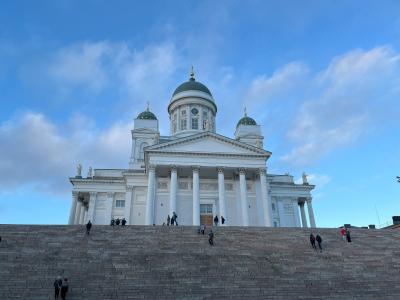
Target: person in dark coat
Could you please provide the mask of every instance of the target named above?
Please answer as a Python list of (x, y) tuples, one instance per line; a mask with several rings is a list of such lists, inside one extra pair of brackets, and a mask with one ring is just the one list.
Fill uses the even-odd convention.
[(66, 278), (65, 277), (63, 283), (62, 281), (61, 290), (61, 299), (64, 300), (66, 299), (66, 295), (68, 291), (68, 279)]
[(214, 222), (215, 226), (217, 226), (219, 221), (217, 214), (214, 218)]
[(310, 241), (312, 248), (314, 248), (316, 250), (315, 238), (313, 234), (311, 232), (310, 234)]
[(209, 244), (212, 245), (213, 245), (214, 234), (212, 230), (210, 230), (209, 235)]
[(320, 250), (320, 252), (322, 252), (322, 248), (321, 243), (322, 243), (322, 239), (318, 233), (316, 237), (317, 238), (315, 238), (318, 244), (318, 246)]
[(123, 218), (121, 222), (122, 226), (125, 226), (127, 222), (125, 218)]
[(110, 225), (113, 226), (115, 225), (115, 220), (113, 219), (111, 219), (111, 221)]
[(175, 224), (175, 226), (178, 226), (177, 218), (179, 217), (177, 215), (174, 211), (173, 214), (172, 218)]
[(347, 242), (351, 242), (350, 230), (347, 228), (346, 231), (346, 238)]
[(221, 224), (223, 225), (225, 223), (225, 219), (222, 215), (221, 217)]
[[(167, 218), (167, 226), (169, 226), (171, 221), (170, 215), (168, 215)], [(171, 225), (172, 225), (172, 224), (171, 223)]]
[(91, 220), (90, 222), (90, 219), (86, 225), (86, 234), (89, 235), (90, 233), (90, 232), (92, 225)]
[(118, 217), (115, 222), (115, 223), (118, 227), (120, 224), (120, 220)]
[(61, 277), (59, 275), (55, 280), (53, 286), (54, 284), (55, 292), (55, 299), (57, 300), (59, 297), (60, 290), (62, 283)]

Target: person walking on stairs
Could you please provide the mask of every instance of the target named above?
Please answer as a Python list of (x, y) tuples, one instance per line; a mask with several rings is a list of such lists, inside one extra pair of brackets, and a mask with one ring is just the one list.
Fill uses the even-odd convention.
[(219, 221), (217, 214), (214, 218), (214, 222), (215, 226), (217, 226)]
[[(171, 221), (170, 215), (168, 213), (167, 220), (167, 226), (169, 226)], [(172, 225), (172, 224), (171, 223), (171, 225)]]
[(210, 230), (209, 235), (209, 244), (212, 245), (213, 245), (214, 234), (212, 230)]
[(120, 220), (118, 217), (115, 222), (115, 223), (118, 227), (120, 224)]
[(317, 233), (315, 240), (316, 238), (316, 240), (318, 244), (318, 246), (320, 250), (321, 253), (322, 251), (322, 245), (321, 247), (322, 240), (321, 236), (318, 234)]
[(346, 229), (347, 228), (343, 227), (340, 229), (340, 233), (344, 242), (346, 239)]
[(125, 218), (123, 218), (121, 222), (122, 226), (125, 226), (127, 222)]
[(90, 232), (92, 225), (91, 220), (90, 222), (90, 219), (86, 225), (86, 234), (89, 235), (90, 233)]
[(312, 248), (316, 250), (315, 238), (313, 234), (311, 232), (310, 235), (310, 241)]
[(58, 276), (55, 280), (53, 286), (54, 284), (55, 292), (55, 300), (58, 300), (60, 292), (61, 284), (62, 286), (62, 281), (60, 276)]
[(349, 242), (350, 244), (351, 240), (350, 231), (347, 227), (346, 232), (346, 238), (347, 242)]
[(221, 217), (221, 224), (224, 225), (225, 221), (225, 219), (222, 215)]
[(171, 226), (175, 224), (175, 226), (178, 226), (177, 218), (179, 217), (177, 215), (174, 210), (171, 220)]
[(61, 290), (61, 299), (64, 300), (66, 299), (66, 295), (68, 291), (68, 279), (66, 278), (65, 277), (63, 283), (62, 281)]
[(111, 220), (111, 221), (110, 225), (113, 226), (115, 225), (115, 221), (113, 217)]

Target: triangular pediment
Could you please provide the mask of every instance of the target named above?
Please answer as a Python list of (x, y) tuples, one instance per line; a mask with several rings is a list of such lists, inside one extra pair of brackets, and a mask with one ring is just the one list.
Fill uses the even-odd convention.
[(270, 152), (264, 150), (217, 134), (209, 132), (205, 132), (181, 138), (168, 142), (151, 146), (145, 149), (148, 152), (160, 152), (193, 153), (221, 154), (242, 155), (257, 155), (270, 156)]

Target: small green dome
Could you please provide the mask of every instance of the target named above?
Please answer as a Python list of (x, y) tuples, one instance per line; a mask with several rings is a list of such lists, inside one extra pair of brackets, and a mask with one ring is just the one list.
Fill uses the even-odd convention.
[(203, 84), (194, 80), (196, 79), (192, 76), (189, 80), (189, 81), (183, 83), (177, 87), (173, 94), (173, 96), (181, 92), (194, 90), (197, 91), (201, 91), (210, 95), (211, 97), (212, 95), (209, 89)]
[(249, 118), (245, 112), (245, 116), (238, 121), (240, 122), (238, 122), (236, 127), (238, 127), (240, 125), (257, 125), (256, 121), (250, 117)]
[(148, 107), (145, 112), (140, 113), (137, 117), (137, 119), (152, 120), (157, 120), (156, 116), (151, 112), (150, 111)]

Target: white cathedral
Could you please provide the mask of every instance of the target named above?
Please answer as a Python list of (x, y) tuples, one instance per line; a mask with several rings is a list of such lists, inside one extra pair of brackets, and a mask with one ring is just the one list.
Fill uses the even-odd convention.
[[(216, 121), (217, 105), (208, 87), (195, 80), (192, 70), (189, 80), (178, 86), (174, 92), (168, 106), (168, 111), (170, 118), (170, 136), (160, 136), (158, 120), (149, 109), (139, 114), (133, 123), (131, 156), (128, 169), (90, 169), (86, 178), (82, 177), (80, 164), (77, 169), (77, 176), (69, 178), (73, 188), (69, 224), (83, 224), (90, 220), (95, 224), (109, 224), (112, 218), (125, 218), (130, 225), (162, 225), (173, 212), (177, 213), (179, 225), (212, 225), (215, 216), (224, 217), (226, 226), (237, 226), (316, 227), (312, 204), (311, 191), (315, 185), (310, 185), (304, 172), (302, 184), (296, 184), (290, 174), (278, 175), (267, 173), (266, 164), (272, 153), (263, 149), (263, 138), (260, 126), (246, 114), (237, 122), (234, 140), (216, 133)], [(305, 208), (307, 202), (308, 222)]]

